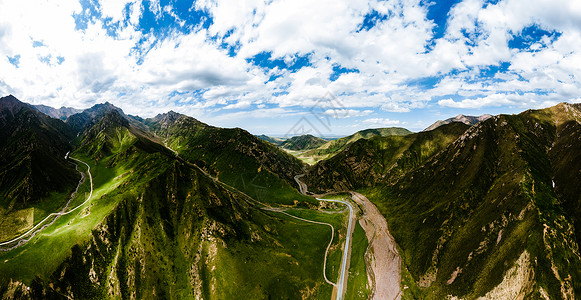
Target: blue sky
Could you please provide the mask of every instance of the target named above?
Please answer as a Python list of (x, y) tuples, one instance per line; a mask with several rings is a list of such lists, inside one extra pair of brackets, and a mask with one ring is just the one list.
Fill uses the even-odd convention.
[(124, 109), (127, 113), (149, 117), (172, 109), (216, 126), (245, 128), (255, 134), (286, 135), (309, 133), (325, 136), (340, 136), (366, 128), (399, 126), (418, 131), (435, 121), (460, 114), (515, 113), (531, 108), (546, 107), (561, 102), (581, 102), (581, 2), (574, 0), (417, 1), (299, 0), (211, 0), (193, 1), (72, 0), (54, 1), (40, 0), (16, 1), (0, 0), (0, 95), (12, 94), (28, 103), (84, 108), (107, 100)]

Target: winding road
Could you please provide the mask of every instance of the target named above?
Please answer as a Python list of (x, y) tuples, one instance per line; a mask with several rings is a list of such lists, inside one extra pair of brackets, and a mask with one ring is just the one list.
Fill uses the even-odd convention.
[[(338, 282), (335, 286), (336, 288), (336, 300), (342, 300), (346, 290), (347, 284), (349, 264), (350, 253), (351, 247), (351, 238), (353, 231), (353, 226), (354, 214), (353, 207), (348, 201), (331, 199), (315, 198), (320, 201), (341, 203), (346, 205), (349, 209), (349, 220), (347, 229), (346, 240), (344, 245), (342, 258), (341, 265), (341, 269)], [(299, 186), (300, 192), (305, 195), (307, 195), (307, 188), (305, 184), (299, 180), (304, 174), (294, 176), (295, 180)]]
[[(330, 224), (301, 218), (285, 212), (285, 209), (275, 208), (272, 207), (256, 200), (235, 188), (220, 181), (216, 178), (212, 176), (195, 164), (190, 163), (186, 160), (183, 161), (199, 170), (215, 182), (220, 183), (243, 194), (257, 203), (264, 206), (260, 209), (281, 213), (296, 219), (307, 222), (322, 225), (326, 225), (331, 227), (332, 231), (331, 239), (326, 249), (323, 267), (323, 273), (325, 281), (335, 287), (336, 300), (340, 300), (343, 299), (347, 286), (348, 272), (350, 260), (351, 244), (351, 238), (353, 231), (354, 210), (352, 205), (348, 201), (340, 200), (317, 198), (316, 199), (320, 201), (332, 202), (345, 204), (349, 209), (349, 220), (347, 228), (347, 235), (344, 247), (341, 264), (341, 269), (338, 282), (335, 284), (328, 279), (326, 275), (326, 265), (328, 253), (329, 250), (334, 238), (334, 227)], [(303, 195), (307, 195), (307, 186), (298, 179), (305, 175), (303, 174), (293, 177), (299, 186), (300, 191)], [(164, 146), (173, 152), (177, 158), (181, 159), (179, 153), (167, 145), (167, 142), (164, 142)]]
[(353, 207), (349, 202), (341, 200), (325, 199), (319, 198), (315, 198), (320, 201), (335, 202), (346, 204), (349, 208), (349, 220), (347, 230), (346, 239), (343, 252), (341, 265), (341, 269), (339, 278), (338, 282), (336, 286), (337, 290), (337, 300), (343, 299), (343, 296), (345, 293), (347, 285), (348, 271), (350, 254), (351, 246), (351, 238), (353, 231)]
[[(53, 224), (60, 216), (69, 214), (78, 209), (85, 204), (91, 199), (93, 191), (93, 185), (92, 176), (90, 172), (90, 166), (85, 162), (75, 158), (69, 157), (69, 153), (66, 154), (65, 159), (69, 158), (78, 162), (85, 164), (87, 167), (87, 173), (89, 177), (90, 183), (90, 191), (89, 195), (84, 202), (74, 208), (70, 210), (65, 212), (68, 207), (70, 203), (74, 198), (84, 180), (84, 173), (78, 170), (78, 164), (76, 168), (82, 176), (79, 182), (75, 191), (71, 195), (69, 200), (60, 212), (52, 213), (47, 216), (28, 231), (13, 239), (8, 241), (0, 242), (0, 246), (9, 245), (18, 241), (17, 244), (9, 248), (4, 248), (0, 249), (2, 251), (8, 251), (23, 245), (27, 242), (39, 232), (45, 228)], [(56, 217), (50, 223), (46, 224), (40, 228), (41, 225), (52, 217)], [(24, 240), (23, 238), (29, 235), (31, 233), (29, 240)]]

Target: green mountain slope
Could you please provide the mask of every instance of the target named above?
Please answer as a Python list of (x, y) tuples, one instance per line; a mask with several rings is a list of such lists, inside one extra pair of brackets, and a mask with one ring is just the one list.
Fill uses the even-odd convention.
[[(332, 286), (325, 283), (322, 273), (323, 258), (330, 235), (328, 227), (296, 220), (275, 212), (267, 212), (256, 208), (253, 200), (234, 189), (222, 185), (190, 164), (175, 157), (173, 153), (127, 122), (120, 113), (112, 110), (81, 136), (80, 148), (72, 154), (89, 164), (94, 184), (93, 198), (73, 213), (63, 216), (24, 246), (0, 254), (0, 295), (18, 294), (34, 298), (206, 298), (216, 299), (247, 298), (253, 299), (268, 298), (294, 299), (307, 297), (327, 299), (331, 296)], [(82, 202), (84, 197), (79, 197), (74, 203)], [(333, 247), (341, 248), (338, 240)], [(336, 226), (344, 220), (334, 221)]]
[(398, 179), (404, 173), (422, 164), (436, 153), (444, 148), (464, 132), (469, 126), (462, 123), (453, 123), (439, 127), (434, 131), (411, 134), (407, 135), (377, 136), (370, 139), (361, 139), (348, 146), (345, 150), (326, 160), (321, 161), (309, 169), (303, 181), (315, 191), (323, 192), (336, 191), (345, 191), (365, 187), (374, 186), (378, 184), (391, 182)]
[[(570, 183), (579, 182), (581, 176), (577, 162), (580, 129), (579, 106), (561, 104), (555, 107), (538, 111), (529, 111), (513, 116), (497, 116), (470, 128), (442, 151), (436, 153), (422, 164), (403, 173), (399, 180), (361, 189), (386, 217), (392, 234), (398, 244), (403, 263), (402, 270), (404, 298), (418, 298), (439, 299), (452, 295), (472, 299), (482, 296), (504, 298), (510, 293), (515, 297), (540, 298), (544, 295), (552, 299), (573, 299), (581, 294), (581, 263), (579, 257), (578, 218), (579, 200), (578, 187)], [(362, 187), (367, 183), (354, 176), (354, 187)], [(384, 175), (388, 178), (394, 175), (388, 170)], [(324, 183), (332, 180), (319, 178)], [(345, 157), (344, 163), (354, 157)]]
[(303, 173), (304, 165), (299, 160), (279, 149), (275, 146), (258, 138), (239, 128), (227, 129), (210, 126), (190, 117), (172, 112), (145, 121), (155, 134), (166, 141), (167, 145), (176, 151), (187, 160), (199, 166), (211, 175), (226, 183), (263, 202), (270, 202), (274, 201), (291, 204), (298, 200), (314, 202), (311, 198), (301, 195), (295, 187), (294, 176)]
[(264, 134), (255, 136), (262, 140), (269, 142), (273, 144), (278, 145), (282, 144), (286, 139), (274, 137), (271, 137)]
[(72, 135), (71, 130), (62, 121), (48, 117), (12, 96), (0, 98), (0, 208), (7, 211), (19, 209), (48, 197), (53, 192), (63, 193), (70, 192), (76, 185), (79, 179), (79, 175), (75, 170), (74, 165), (65, 160), (65, 154), (72, 149), (68, 142)]
[(315, 149), (304, 152), (301, 156), (308, 157), (313, 157), (317, 160), (325, 159), (330, 157), (342, 150), (346, 148), (353, 143), (360, 139), (368, 139), (377, 136), (405, 135), (413, 133), (404, 128), (394, 127), (390, 128), (386, 128), (368, 129), (357, 132), (349, 136), (329, 141)]
[(288, 139), (279, 145), (283, 148), (291, 150), (308, 150), (317, 148), (321, 146), (327, 142), (327, 141), (321, 138), (306, 134), (308, 135), (295, 136)]

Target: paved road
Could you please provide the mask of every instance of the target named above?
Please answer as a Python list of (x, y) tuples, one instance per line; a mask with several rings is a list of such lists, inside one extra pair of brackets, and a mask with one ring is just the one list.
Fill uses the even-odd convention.
[(316, 198), (317, 200), (331, 202), (336, 202), (344, 204), (349, 207), (349, 219), (347, 231), (345, 244), (342, 258), (341, 269), (339, 279), (337, 285), (337, 300), (343, 299), (347, 286), (348, 272), (349, 261), (351, 245), (351, 238), (353, 230), (353, 207), (349, 202), (341, 200), (325, 199), (320, 198)]
[[(343, 299), (346, 290), (348, 278), (348, 270), (350, 262), (349, 260), (351, 247), (351, 237), (353, 230), (353, 219), (354, 214), (352, 205), (348, 201), (340, 200), (329, 199), (319, 198), (315, 198), (320, 201), (335, 202), (345, 204), (349, 209), (349, 220), (348, 224), (345, 244), (343, 253), (342, 258), (340, 275), (336, 287), (337, 288), (336, 299), (339, 300)], [(294, 176), (295, 180), (299, 186), (300, 192), (305, 195), (307, 194), (307, 185), (300, 181), (300, 179), (304, 174)]]
[(326, 225), (330, 227), (332, 231), (331, 238), (329, 243), (326, 249), (324, 258), (323, 271), (324, 278), (326, 282), (336, 287), (337, 287), (337, 284), (332, 282), (327, 278), (326, 271), (326, 264), (329, 250), (331, 246), (334, 239), (334, 227), (330, 224), (328, 223), (315, 221), (306, 219), (292, 215), (286, 212), (284, 208), (261, 208), (264, 210), (276, 212), (287, 215), (287, 216), (306, 222), (322, 225)]
[[(334, 229), (331, 224), (309, 220), (291, 215), (280, 209), (276, 209), (254, 199), (244, 193), (239, 191), (257, 203), (263, 206), (262, 210), (267, 210), (282, 213), (291, 217), (307, 222), (330, 226), (332, 230), (332, 236), (326, 250), (324, 264), (323, 272), (326, 282), (336, 287), (337, 291), (337, 300), (341, 300), (346, 290), (347, 283), (350, 252), (351, 242), (351, 236), (353, 229), (353, 208), (349, 202), (341, 200), (315, 198), (320, 201), (335, 202), (346, 204), (350, 212), (347, 232), (347, 236), (343, 253), (340, 276), (337, 285), (329, 280), (326, 275), (326, 266), (327, 254), (334, 237)], [(199, 170), (214, 181), (222, 184), (233, 189), (238, 190), (220, 181), (203, 170), (198, 166), (185, 160), (183, 161)], [(306, 196), (307, 190), (306, 185), (298, 179), (305, 174), (294, 176), (295, 181), (299, 184), (300, 192)], [(168, 146), (167, 143), (164, 143), (165, 147), (172, 151), (177, 158), (181, 158), (178, 152)]]
[[(69, 158), (78, 162), (85, 164), (87, 167), (87, 173), (89, 177), (90, 181), (90, 191), (89, 195), (83, 203), (70, 210), (66, 212), (65, 211), (68, 207), (68, 206), (75, 196), (79, 188), (82, 183), (84, 178), (84, 173), (80, 172), (82, 177), (79, 182), (76, 189), (71, 196), (71, 197), (63, 209), (59, 212), (50, 214), (45, 218), (28, 231), (17, 237), (11, 240), (0, 243), (0, 246), (8, 245), (19, 241), (19, 243), (9, 248), (0, 250), (6, 251), (11, 250), (24, 244), (29, 241), (32, 237), (45, 228), (54, 223), (59, 216), (65, 215), (69, 214), (78, 209), (85, 204), (91, 199), (93, 191), (93, 187), (92, 176), (90, 172), (90, 166), (85, 162), (75, 158), (69, 157), (67, 152), (65, 158)], [(41, 225), (49, 219), (56, 216), (51, 222), (38, 229)], [(23, 240), (23, 238), (27, 236), (32, 233), (32, 234), (28, 240)]]

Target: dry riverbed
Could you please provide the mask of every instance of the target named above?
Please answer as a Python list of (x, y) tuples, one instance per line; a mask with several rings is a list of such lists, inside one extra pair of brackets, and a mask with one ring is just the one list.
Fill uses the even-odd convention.
[(365, 196), (355, 192), (351, 192), (352, 198), (364, 211), (364, 215), (360, 220), (360, 224), (365, 231), (367, 237), (371, 244), (370, 249), (372, 259), (370, 261), (372, 274), (368, 274), (370, 285), (375, 283), (372, 299), (401, 299), (401, 293), (400, 287), (401, 277), (401, 259), (398, 252), (394, 238), (389, 232), (386, 220), (374, 204), (369, 201)]

